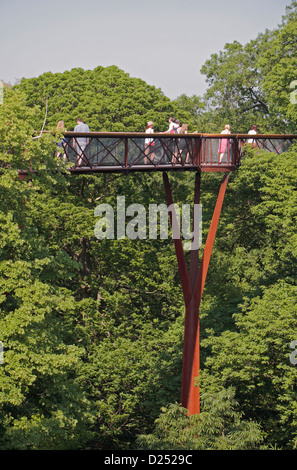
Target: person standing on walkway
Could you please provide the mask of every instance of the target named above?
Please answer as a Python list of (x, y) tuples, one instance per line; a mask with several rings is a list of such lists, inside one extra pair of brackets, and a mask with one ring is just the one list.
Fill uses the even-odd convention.
[[(251, 129), (248, 133), (250, 135), (256, 135), (257, 133), (257, 126), (255, 125), (253, 125)], [(248, 139), (248, 141), (247, 141), (251, 146), (253, 148), (257, 146), (256, 141), (253, 139)]]
[[(89, 143), (89, 139), (87, 137), (83, 136), (82, 137), (78, 137), (74, 139), (73, 140), (73, 145), (75, 149), (77, 143), (77, 148), (76, 152), (78, 157), (76, 165), (81, 166), (83, 159), (84, 152), (86, 148)], [(86, 133), (90, 132), (89, 127), (88, 125), (83, 122), (81, 118), (77, 118), (77, 124), (74, 129), (74, 132), (82, 133)]]
[[(63, 156), (63, 162), (66, 163), (67, 157), (66, 153), (66, 149), (68, 141), (68, 138), (65, 138), (63, 135), (57, 144), (63, 151), (63, 152), (58, 151), (57, 153), (57, 157), (60, 157), (61, 153)], [(57, 125), (57, 128), (56, 128), (58, 132), (65, 132), (65, 128), (64, 121), (62, 120), (60, 120)]]
[(179, 124), (175, 122), (177, 121), (176, 120), (175, 117), (170, 117), (169, 120), (169, 127), (167, 131), (165, 132), (168, 133), (177, 133), (177, 129), (179, 128)]
[[(229, 139), (220, 139), (219, 146), (219, 151), (218, 149), (219, 155), (219, 163), (221, 163), (223, 159), (225, 153), (229, 142)], [(227, 124), (224, 129), (221, 133), (222, 134), (230, 134), (230, 126), (231, 125)]]

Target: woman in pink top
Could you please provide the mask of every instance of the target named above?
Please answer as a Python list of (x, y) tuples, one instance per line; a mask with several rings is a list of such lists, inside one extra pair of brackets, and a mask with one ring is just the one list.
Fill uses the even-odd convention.
[[(229, 139), (220, 139), (219, 150), (218, 149), (219, 155), (219, 163), (221, 163), (225, 153), (228, 143)], [(230, 125), (225, 125), (225, 127), (221, 134), (231, 134), (230, 129)]]

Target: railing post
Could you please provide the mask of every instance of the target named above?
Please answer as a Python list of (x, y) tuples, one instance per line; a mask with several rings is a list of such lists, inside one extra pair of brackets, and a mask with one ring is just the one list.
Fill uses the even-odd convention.
[(233, 139), (233, 162), (230, 162), (234, 165), (238, 165), (237, 164), (239, 160), (239, 141), (237, 137)]
[(128, 166), (128, 139), (129, 138), (125, 137), (125, 168), (129, 167)]
[(193, 164), (195, 164), (195, 166), (200, 166), (201, 164), (201, 135), (198, 140), (198, 138), (195, 138), (194, 141), (194, 147)]

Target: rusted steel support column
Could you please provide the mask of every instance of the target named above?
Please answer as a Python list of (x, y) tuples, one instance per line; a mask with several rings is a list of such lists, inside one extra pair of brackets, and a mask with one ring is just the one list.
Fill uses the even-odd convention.
[[(193, 289), (196, 283), (198, 272), (199, 261), (198, 256), (198, 250), (191, 251), (190, 272), (189, 276), (181, 238), (174, 240), (175, 247), (184, 299), (186, 309), (184, 333), (183, 368), (182, 368), (181, 401), (182, 406), (188, 409), (190, 414), (195, 414), (199, 413), (200, 409), (199, 388), (194, 386), (191, 382), (192, 371), (196, 369), (198, 364), (199, 371), (199, 308), (193, 296)], [(172, 195), (167, 173), (163, 172), (163, 178), (167, 202), (167, 205), (172, 207), (173, 201)], [(200, 173), (196, 173), (194, 202), (199, 204), (200, 198)], [(189, 410), (188, 405), (188, 398), (190, 394), (190, 388), (195, 389), (191, 395), (192, 401), (196, 401), (196, 408)], [(173, 222), (173, 217), (177, 217), (173, 211), (170, 215), (171, 225)]]
[[(199, 315), (199, 308), (203, 291), (212, 250), (221, 212), (225, 194), (229, 176), (226, 174), (223, 179), (219, 192), (203, 255), (199, 269), (198, 268), (199, 259), (198, 250), (191, 252), (190, 269), (188, 273), (184, 251), (182, 246), (182, 242), (180, 238), (174, 240), (185, 304), (185, 319), (184, 338), (183, 361), (181, 393), (181, 405), (188, 410), (189, 415), (200, 414), (200, 395), (199, 386), (195, 385), (196, 378), (198, 378), (200, 369), (200, 338)], [(167, 173), (163, 173), (163, 178), (168, 207), (173, 204), (173, 199)], [(200, 174), (196, 173), (194, 203), (196, 204), (200, 202)], [(171, 224), (176, 216), (174, 210), (170, 218)]]
[(182, 375), (181, 392), (181, 403), (183, 407), (187, 409), (189, 415), (198, 414), (200, 413), (200, 391), (199, 386), (195, 385), (195, 379), (199, 376), (200, 366), (200, 336), (199, 313), (199, 306), (193, 297), (190, 303), (187, 307), (186, 305), (184, 336), (183, 361)]
[(199, 314), (199, 309), (208, 269), (216, 233), (224, 199), (229, 176), (226, 174), (223, 179), (219, 192), (204, 250), (198, 273), (193, 291), (193, 297), (190, 305), (186, 310), (186, 315), (190, 316), (189, 325), (189, 334), (185, 335), (184, 342), (189, 342), (187, 356), (185, 360), (189, 361), (189, 367), (192, 369), (188, 372), (189, 376), (184, 387), (184, 394), (182, 404), (188, 410), (190, 415), (200, 413), (200, 395), (199, 386), (195, 385), (195, 380), (199, 377), (200, 365), (200, 337)]
[[(181, 390), (181, 400), (182, 406), (189, 410), (189, 414), (200, 414), (200, 394), (199, 387), (194, 385), (193, 370), (199, 372), (200, 368), (200, 345), (199, 322), (199, 305), (195, 300), (193, 294), (199, 270), (199, 249), (195, 250), (191, 250), (190, 259), (190, 271), (191, 299), (189, 303), (185, 305), (186, 309), (185, 314), (184, 339), (183, 354), (182, 379)], [(201, 174), (196, 172), (194, 199), (194, 204), (200, 204), (200, 190)], [(188, 401), (191, 396), (191, 403)]]

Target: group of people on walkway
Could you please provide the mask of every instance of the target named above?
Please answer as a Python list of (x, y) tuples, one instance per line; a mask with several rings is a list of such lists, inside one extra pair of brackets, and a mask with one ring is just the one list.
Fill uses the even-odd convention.
[[(167, 134), (188, 134), (188, 126), (186, 122), (181, 125), (181, 120), (177, 120), (172, 115), (169, 119), (169, 125), (168, 130), (162, 133)], [(152, 162), (155, 156), (153, 149), (155, 142), (152, 137), (147, 137), (145, 140), (145, 163), (147, 163), (148, 157), (146, 156), (150, 155), (149, 159)], [(154, 125), (153, 121), (148, 121), (146, 126), (145, 133), (148, 134), (154, 134)], [(179, 155), (177, 154), (181, 154), (185, 148), (186, 142), (183, 141), (179, 146), (178, 150), (173, 154), (175, 162)], [(187, 154), (186, 161), (188, 158), (188, 152)]]
[[(181, 126), (181, 122), (180, 120), (176, 120), (172, 115), (169, 119), (169, 126), (167, 131), (166, 131), (162, 133), (179, 134), (187, 134), (188, 132), (188, 125), (184, 122)], [(148, 121), (144, 132), (149, 134), (154, 133), (154, 125), (153, 121)], [(152, 138), (147, 138), (145, 142), (146, 144), (150, 144), (153, 140)]]
[[(148, 159), (152, 162), (155, 156), (154, 150), (155, 142), (154, 138), (152, 136), (154, 133), (154, 121), (148, 121), (144, 132), (149, 135), (145, 139), (145, 149), (144, 151), (145, 155), (144, 162), (147, 163)], [(86, 148), (89, 143), (89, 138), (85, 136), (80, 136), (73, 139), (73, 147), (77, 155), (77, 160), (76, 165), (81, 166), (83, 162), (83, 155)], [(181, 125), (181, 120), (177, 120), (172, 115), (169, 119), (169, 125), (167, 130), (161, 133), (168, 134), (175, 134), (180, 135), (188, 133), (188, 126), (186, 122)], [(221, 163), (226, 153), (230, 147), (230, 139), (226, 138), (219, 139), (219, 149), (218, 147), (219, 157), (218, 162)], [(89, 126), (83, 122), (83, 120), (79, 117), (76, 125), (74, 128), (74, 132), (81, 133), (89, 133), (90, 131)], [(174, 156), (175, 161), (179, 158), (186, 148), (187, 144), (185, 140), (178, 140), (179, 144), (177, 149), (175, 149)], [(63, 150), (63, 161), (66, 161), (65, 145), (70, 141), (64, 137), (58, 144)], [(230, 125), (226, 123), (224, 130), (220, 133), (225, 136), (231, 134)], [(257, 126), (254, 124), (247, 134), (253, 135), (257, 134)], [(64, 121), (58, 121), (57, 130), (64, 130)], [(256, 141), (252, 138), (247, 141), (252, 147), (256, 146)], [(188, 151), (186, 157), (186, 164), (189, 157)], [(57, 154), (60, 156), (62, 152)]]

